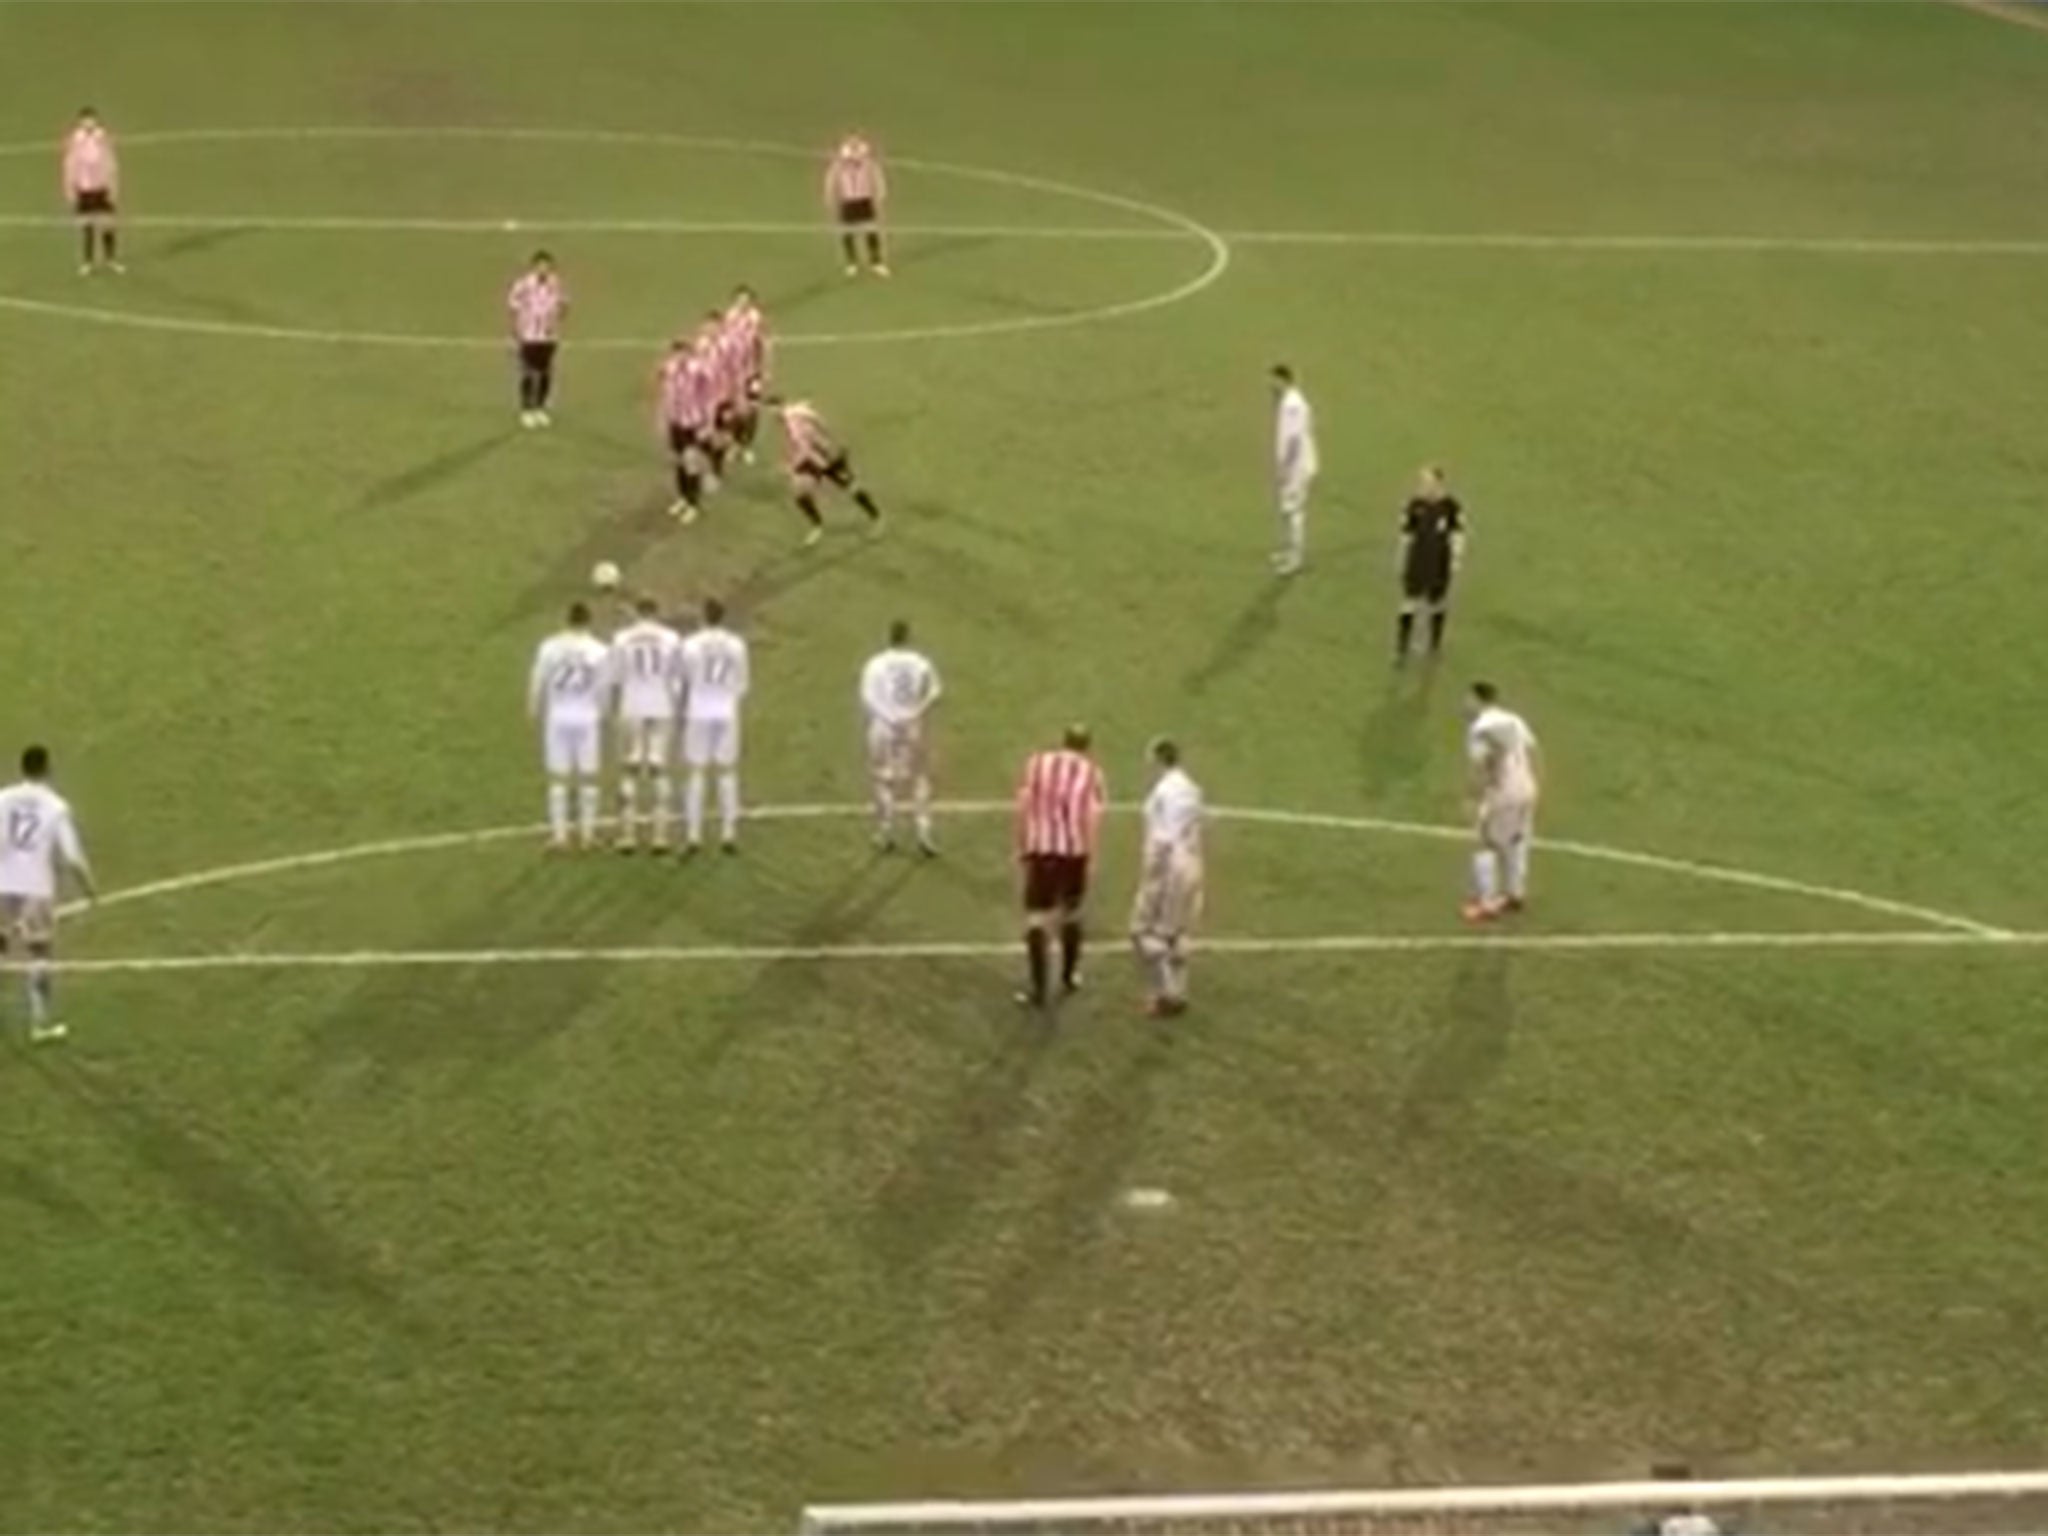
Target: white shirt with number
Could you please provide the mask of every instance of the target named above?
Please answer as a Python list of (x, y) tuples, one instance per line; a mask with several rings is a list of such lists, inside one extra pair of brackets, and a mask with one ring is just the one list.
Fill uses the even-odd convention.
[(46, 785), (25, 780), (0, 791), (0, 896), (43, 902), (53, 901), (57, 897), (60, 866), (84, 868), (85, 857), (67, 801)]
[(1144, 802), (1145, 840), (1145, 863), (1148, 869), (1162, 866), (1184, 856), (1199, 859), (1203, 800), (1200, 788), (1184, 770), (1174, 766), (1161, 774)]
[(612, 637), (610, 655), (617, 692), (619, 716), (628, 724), (674, 721), (678, 714), (683, 685), (683, 639), (677, 631), (657, 621), (643, 619), (623, 628)]
[(936, 666), (920, 652), (904, 647), (889, 647), (872, 656), (861, 671), (860, 696), (868, 727), (868, 749), (875, 772), (896, 775), (914, 770), (924, 746), (924, 729), (928, 712), (941, 695), (942, 685)]
[(1524, 719), (1511, 710), (1495, 705), (1482, 709), (1469, 724), (1467, 742), (1468, 757), (1480, 784), (1483, 801), (1501, 804), (1533, 803), (1539, 794), (1535, 768), (1537, 739)]
[(537, 650), (529, 682), (529, 707), (542, 720), (544, 756), (549, 775), (596, 774), (601, 760), (601, 733), (611, 681), (609, 651), (605, 643), (586, 631), (566, 630), (545, 640)]
[(1315, 438), (1313, 410), (1300, 388), (1290, 384), (1280, 394), (1276, 410), (1275, 449), (1276, 479), (1283, 489), (1304, 489), (1319, 471), (1319, 461)]
[(751, 679), (748, 645), (740, 636), (720, 626), (708, 626), (689, 635), (682, 644), (682, 668), (684, 691), (684, 758), (692, 767), (732, 767), (739, 759), (741, 705), (749, 690)]

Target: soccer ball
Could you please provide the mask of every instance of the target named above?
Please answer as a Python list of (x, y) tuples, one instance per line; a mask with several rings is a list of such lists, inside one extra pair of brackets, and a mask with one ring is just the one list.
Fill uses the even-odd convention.
[(597, 562), (591, 573), (591, 584), (598, 590), (607, 592), (616, 591), (621, 585), (623, 579), (621, 569), (616, 563), (607, 560)]

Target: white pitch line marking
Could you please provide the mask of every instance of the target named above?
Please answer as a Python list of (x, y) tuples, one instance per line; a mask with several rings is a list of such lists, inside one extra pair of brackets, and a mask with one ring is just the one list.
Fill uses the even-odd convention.
[[(1862, 256), (2048, 256), (2048, 237), (1783, 236), (1762, 234), (1552, 233), (1525, 231), (1323, 230), (1215, 230), (1209, 232), (1229, 245), (1630, 254), (1800, 254)], [(124, 219), (125, 228), (172, 231), (241, 230), (282, 233), (502, 234), (509, 228), (529, 233), (676, 236), (782, 236), (829, 239), (837, 227), (798, 221), (738, 221), (521, 216), (516, 218), (323, 215), (294, 216), (254, 214), (141, 215)], [(893, 235), (916, 238), (1179, 243), (1198, 237), (1192, 228), (1159, 225), (1087, 226), (940, 223), (891, 225)], [(0, 213), (0, 229), (70, 229), (76, 221), (67, 215)]]
[[(892, 163), (902, 169), (1070, 199), (1153, 222), (1158, 238), (1199, 243), (1208, 253), (1202, 269), (1176, 286), (1126, 301), (1066, 312), (893, 330), (831, 333), (782, 333), (776, 339), (785, 346), (957, 340), (1058, 329), (1132, 317), (1192, 299), (1222, 280), (1232, 263), (1229, 242), (1190, 215), (1145, 200), (1027, 174), (895, 155)], [(202, 129), (125, 133), (126, 146), (278, 141), (397, 141), (419, 139), (632, 145), (816, 161), (817, 149), (771, 142), (632, 131), (526, 128), (305, 126), (280, 128)], [(218, 337), (431, 349), (502, 350), (504, 337), (356, 331), (197, 319), (0, 295), (0, 310), (123, 327)], [(666, 337), (577, 338), (575, 345), (584, 350), (642, 350), (664, 346)], [(30, 142), (0, 144), (0, 156), (49, 152), (49, 145)], [(784, 226), (822, 237), (814, 225)]]
[[(1542, 851), (1833, 903), (1924, 923), (1934, 931), (1912, 943), (2033, 943), (2032, 938), (1961, 915), (1850, 890), (1762, 873), (1581, 842), (1538, 839)], [(107, 893), (98, 903), (101, 908), (166, 897), (225, 884), (373, 859), (539, 837), (544, 829), (529, 823), (474, 830), (385, 839), (336, 849), (274, 857), (174, 876)], [(1470, 838), (1469, 828), (1367, 816), (1214, 806), (1208, 813), (1213, 820), (1354, 832), (1365, 832), (1463, 842)], [(746, 813), (752, 821), (840, 819), (870, 815), (871, 807), (844, 802), (755, 806)], [(934, 811), (943, 816), (1000, 815), (1013, 809), (1007, 800), (963, 800), (938, 803)], [(1514, 934), (1420, 936), (1439, 948), (1463, 943), (1498, 944)], [(1593, 935), (1607, 948), (1640, 947), (1644, 941), (1629, 935)], [(1572, 947), (1577, 935), (1533, 935), (1550, 948)], [(1302, 945), (1324, 940), (1235, 940), (1245, 944), (1280, 942)], [(1900, 937), (1873, 930), (1874, 942), (1898, 944)], [(68, 917), (92, 910), (80, 902), (63, 908)], [(1210, 940), (1205, 948), (1225, 950), (1232, 941)], [(1687, 942), (1707, 946), (1717, 941), (1709, 934)], [(1135, 805), (1113, 806), (1120, 814), (1136, 810)], [(1790, 942), (1806, 935), (1790, 933), (1778, 937)], [(1336, 939), (1330, 943), (1384, 942)]]
[[(53, 968), (75, 974), (161, 973), (301, 969), (446, 968), (498, 965), (646, 965), (979, 960), (1015, 956), (1014, 941), (914, 941), (825, 945), (715, 945), (256, 952), (61, 960)], [(1196, 942), (1193, 951), (1204, 956), (1339, 955), (1498, 951), (1546, 954), (1580, 954), (1637, 951), (1825, 951), (2027, 949), (2048, 945), (2048, 932), (1973, 932), (1915, 930), (1850, 930), (1842, 931), (1702, 931), (1527, 934), (1510, 932), (1370, 935), (1226, 936)], [(0, 965), (0, 972), (23, 969), (20, 962)]]

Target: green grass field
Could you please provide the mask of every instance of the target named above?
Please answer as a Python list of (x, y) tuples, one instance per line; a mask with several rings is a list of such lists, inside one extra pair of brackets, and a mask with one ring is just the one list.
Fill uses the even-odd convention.
[[(987, 801), (1065, 720), (1091, 720), (1118, 794), (1140, 791), (1144, 739), (1173, 730), (1216, 805), (1443, 826), (1460, 819), (1458, 691), (1476, 673), (1497, 678), (1546, 739), (1550, 835), (1900, 901), (2024, 936), (2048, 927), (2038, 815), (2048, 461), (2048, 35), (1942, 5), (0, 4), (0, 484), (7, 646), (0, 747), (46, 738), (111, 889), (244, 863), (537, 821), (542, 789), (521, 695), (529, 652), (601, 556), (677, 604), (727, 594), (757, 648), (746, 791), (769, 808), (859, 801), (853, 674), (892, 616), (908, 615), (947, 674), (942, 791)], [(1012, 893), (1001, 817), (960, 814), (934, 867), (872, 858), (857, 819), (763, 818), (743, 860), (699, 868), (542, 858), (528, 835), (297, 868), (110, 905), (66, 931), (70, 958), (986, 943), (985, 956), (93, 971), (64, 982), (71, 1043), (30, 1053), (10, 982), (0, 1087), (0, 1529), (788, 1529), (804, 1500), (1627, 1475), (1665, 1454), (1723, 1473), (2038, 1463), (2048, 1458), (2048, 950), (1963, 935), (1955, 946), (1454, 949), (1461, 847), (1417, 834), (1226, 818), (1212, 830), (1213, 936), (1415, 936), (1413, 949), (1212, 953), (1185, 1025), (1147, 1026), (1115, 940), (1136, 849), (1121, 820), (1103, 871), (1091, 991), (1047, 1032), (1013, 1010)], [(813, 554), (771, 474), (746, 475), (687, 533), (668, 522), (643, 385), (657, 339), (745, 278), (789, 338), (780, 375), (836, 415), (893, 518), (876, 546), (842, 521)], [(1886, 932), (1939, 926), (1835, 900), (1550, 851), (1528, 936)], [(1393, 518), (1416, 464), (1447, 461), (1477, 529), (1444, 668), (1390, 671)], [(815, 217), (817, 150), (857, 123), (897, 156), (898, 279), (847, 285)], [(544, 238), (578, 296), (555, 432), (520, 434), (496, 333), (502, 287)], [(55, 196), (55, 138), (88, 99), (125, 135), (128, 277), (82, 281)], [(1270, 581), (1265, 366), (1284, 356), (1318, 403), (1325, 461), (1307, 577)]]

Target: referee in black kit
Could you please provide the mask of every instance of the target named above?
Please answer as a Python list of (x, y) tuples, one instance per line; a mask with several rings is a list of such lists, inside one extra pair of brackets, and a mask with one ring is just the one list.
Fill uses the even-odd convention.
[(1433, 656), (1441, 650), (1447, 623), (1451, 586), (1462, 561), (1466, 532), (1464, 513), (1459, 501), (1449, 493), (1443, 469), (1433, 466), (1422, 469), (1415, 492), (1406, 504), (1402, 517), (1399, 558), (1402, 599), (1397, 620), (1395, 664), (1402, 665), (1412, 650), (1417, 613), (1426, 611), (1429, 623), (1429, 652)]

